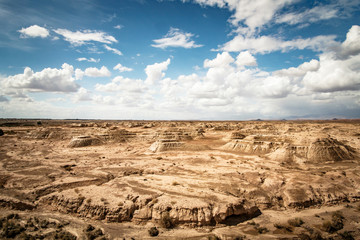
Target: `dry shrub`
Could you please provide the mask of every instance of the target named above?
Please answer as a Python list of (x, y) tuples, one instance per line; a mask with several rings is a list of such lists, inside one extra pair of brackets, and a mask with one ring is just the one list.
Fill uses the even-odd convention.
[(300, 218), (293, 218), (295, 219), (290, 219), (288, 220), (288, 224), (294, 227), (299, 227), (304, 223), (302, 219)]
[(160, 221), (161, 221), (161, 225), (165, 228), (169, 229), (174, 227), (174, 225), (169, 213), (170, 212), (165, 212), (163, 213), (162, 213)]

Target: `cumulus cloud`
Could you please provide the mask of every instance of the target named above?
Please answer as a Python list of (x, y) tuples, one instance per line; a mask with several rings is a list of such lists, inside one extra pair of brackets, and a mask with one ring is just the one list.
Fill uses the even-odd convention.
[(74, 72), (74, 67), (64, 62), (61, 69), (51, 68), (46, 68), (39, 72), (34, 72), (30, 67), (26, 67), (23, 74), (19, 74), (7, 77), (0, 82), (2, 89), (26, 89), (32, 91), (55, 92), (75, 92), (79, 89), (79, 85), (75, 83), (75, 79), (73, 78)]
[(227, 8), (234, 13), (229, 20), (234, 26), (239, 26), (241, 22), (246, 26), (249, 32), (253, 32), (267, 23), (272, 20), (276, 12), (281, 9), (288, 4), (295, 2), (297, 0), (268, 0), (266, 1), (260, 0), (200, 0), (195, 0), (193, 1), (201, 5), (216, 6), (222, 8)]
[(48, 30), (46, 28), (38, 26), (39, 25), (32, 25), (32, 26), (26, 28), (22, 28), (22, 29), (17, 31), (21, 33), (20, 37), (23, 38), (33, 38), (37, 37), (44, 38), (48, 37), (50, 35)]
[(76, 60), (81, 62), (82, 61), (92, 62), (97, 63), (101, 60), (99, 59), (90, 58), (80, 57), (82, 58), (77, 58)]
[(307, 72), (303, 80), (306, 87), (315, 92), (331, 92), (351, 90), (360, 90), (360, 57), (359, 55), (351, 57), (345, 60), (337, 60), (328, 55), (324, 54), (325, 55), (320, 56), (320, 66), (318, 70), (311, 72)]
[(93, 77), (107, 77), (111, 76), (111, 72), (109, 71), (107, 67), (103, 66), (99, 69), (95, 67), (86, 68), (85, 71), (84, 71), (80, 69), (76, 69), (75, 72), (75, 79), (77, 80), (81, 80), (84, 76)]
[(57, 29), (52, 31), (64, 37), (64, 40), (69, 42), (73, 45), (78, 46), (86, 44), (92, 42), (99, 42), (109, 44), (116, 43), (117, 41), (113, 36), (109, 35), (106, 33), (101, 31), (91, 30), (86, 30), (73, 32), (69, 30), (65, 29)]
[(116, 98), (112, 96), (107, 96), (98, 95), (94, 96), (93, 100), (97, 103), (101, 105), (115, 105), (116, 103)]
[(83, 71), (80, 69), (76, 69), (75, 72), (75, 79), (77, 80), (81, 80), (82, 79), (84, 75), (84, 71)]
[(85, 76), (92, 77), (107, 77), (111, 76), (111, 72), (109, 71), (107, 67), (103, 66), (99, 69), (95, 67), (86, 68), (84, 72)]
[(170, 47), (194, 48), (202, 47), (204, 45), (197, 44), (190, 38), (194, 36), (192, 33), (188, 33), (184, 32), (177, 28), (173, 28), (171, 27), (168, 33), (162, 38), (153, 40), (154, 44), (151, 45), (151, 46), (164, 49)]
[(305, 62), (297, 67), (291, 67), (287, 69), (285, 69), (279, 70), (274, 72), (273, 75), (282, 77), (284, 76), (292, 78), (299, 77), (304, 77), (307, 72), (311, 72), (316, 71), (318, 70), (320, 66), (320, 62), (318, 60), (312, 59), (311, 61), (307, 62)]
[(254, 87), (261, 97), (262, 96), (268, 98), (283, 98), (287, 96), (291, 91), (292, 90), (292, 86), (289, 78), (285, 77), (270, 76), (261, 81), (260, 84), (256, 84), (259, 86)]
[(215, 59), (211, 60), (207, 59), (204, 61), (204, 67), (206, 68), (221, 67), (225, 67), (229, 65), (229, 64), (234, 62), (234, 60), (228, 52), (223, 52), (222, 54), (218, 53)]
[(290, 40), (286, 41), (270, 36), (250, 37), (246, 37), (242, 35), (238, 35), (231, 40), (219, 48), (224, 51), (234, 52), (238, 52), (242, 51), (247, 50), (253, 53), (259, 53), (263, 54), (272, 52), (276, 51), (280, 51), (285, 52), (289, 50), (300, 49), (311, 49), (315, 51), (319, 51), (324, 50), (329, 47), (337, 43), (333, 40), (337, 37), (332, 35), (328, 36), (318, 36), (311, 38)]
[(107, 45), (104, 45), (104, 47), (105, 49), (114, 53), (120, 56), (123, 55), (121, 51), (117, 49), (111, 47)]
[(244, 52), (240, 52), (236, 59), (236, 63), (239, 67), (250, 66), (257, 66), (257, 63), (255, 57), (248, 51), (242, 51)]
[(97, 91), (108, 92), (117, 92), (138, 93), (142, 93), (147, 89), (145, 85), (144, 84), (143, 80), (137, 79), (135, 79), (125, 78), (121, 76), (116, 76), (110, 83), (106, 84), (96, 84), (95, 88)]
[(116, 65), (113, 69), (114, 70), (118, 70), (120, 72), (133, 71), (133, 69), (131, 68), (126, 67), (122, 65), (120, 63)]
[(145, 72), (147, 76), (145, 83), (149, 85), (152, 85), (156, 83), (162, 79), (165, 75), (164, 71), (166, 71), (171, 60), (170, 61), (170, 58), (165, 61), (160, 63), (156, 63), (151, 65), (149, 65), (145, 68)]
[(93, 100), (93, 96), (92, 98), (91, 92), (86, 89), (82, 87), (81, 86), (75, 94), (73, 98), (73, 101), (76, 102), (85, 101), (89, 101)]
[(340, 53), (341, 57), (345, 57), (356, 55), (360, 53), (360, 26), (356, 25), (353, 25), (348, 32), (346, 36), (346, 40), (342, 43)]

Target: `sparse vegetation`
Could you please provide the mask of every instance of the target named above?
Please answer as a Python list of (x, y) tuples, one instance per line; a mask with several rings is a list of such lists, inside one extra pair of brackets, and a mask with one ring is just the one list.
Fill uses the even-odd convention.
[(278, 229), (283, 229), (289, 232), (292, 232), (292, 228), (290, 226), (284, 225), (277, 223), (276, 224), (275, 222), (274, 227)]
[(327, 221), (323, 222), (322, 229), (327, 232), (332, 233), (336, 232), (337, 231), (342, 229), (344, 225), (343, 222), (344, 217), (343, 216), (341, 212), (335, 212), (332, 214), (332, 218), (331, 221)]
[(342, 239), (347, 240), (354, 240), (354, 238), (351, 233), (352, 232), (346, 231), (343, 232), (338, 234)]
[(270, 231), (265, 227), (260, 227), (259, 226), (255, 227), (255, 228), (259, 234), (262, 234), (268, 232)]
[(160, 221), (162, 226), (163, 227), (169, 229), (174, 227), (174, 225), (170, 216), (169, 212), (165, 211), (167, 212), (162, 213)]
[(69, 232), (64, 230), (59, 231), (61, 232), (56, 232), (56, 235), (55, 233), (54, 239), (59, 240), (76, 240), (77, 238), (76, 236)]
[(101, 237), (104, 239), (107, 239), (104, 235), (103, 231), (101, 229), (97, 228), (96, 228), (93, 226), (89, 224), (85, 229), (84, 231), (87, 239), (88, 240), (100, 239), (98, 238)]
[(295, 219), (290, 219), (288, 220), (288, 224), (294, 227), (299, 227), (304, 223), (302, 219), (300, 218), (293, 218)]
[(6, 238), (14, 238), (18, 235), (25, 231), (25, 228), (21, 226), (21, 225), (10, 220), (5, 220), (2, 224), (1, 234), (0, 236)]
[(181, 184), (175, 181), (173, 181), (172, 184), (172, 186), (176, 186)]
[(299, 234), (298, 237), (300, 240), (311, 240), (311, 238), (308, 234), (302, 233), (303, 234)]
[(214, 235), (211, 235), (206, 238), (209, 240), (221, 240), (218, 236)]
[(153, 237), (156, 236), (158, 236), (159, 232), (159, 230), (155, 227), (151, 227), (148, 231), (149, 235)]

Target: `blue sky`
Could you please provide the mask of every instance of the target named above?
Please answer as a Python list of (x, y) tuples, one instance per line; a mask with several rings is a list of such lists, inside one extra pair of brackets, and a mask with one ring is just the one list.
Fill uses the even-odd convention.
[(301, 118), (360, 118), (360, 4), (353, 0), (329, 1), (275, 0), (145, 0), (97, 0), (61, 1), (0, 0), (0, 117), (37, 118), (150, 119), (173, 119), (226, 120)]

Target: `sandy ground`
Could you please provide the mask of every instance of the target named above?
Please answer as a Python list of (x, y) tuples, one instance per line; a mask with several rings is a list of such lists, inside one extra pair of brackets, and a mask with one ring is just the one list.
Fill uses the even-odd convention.
[[(0, 138), (0, 200), (2, 223), (1, 236), (5, 238), (10, 226), (22, 226), (15, 238), (23, 238), (36, 235), (51, 239), (59, 232), (65, 240), (67, 232), (79, 239), (91, 239), (90, 234), (100, 228), (102, 233), (95, 239), (151, 239), (318, 239), (325, 238), (340, 239), (360, 239), (359, 212), (360, 184), (359, 150), (360, 142), (360, 121), (355, 120), (319, 121), (187, 122), (111, 121), (0, 120), (0, 127), (4, 133)], [(43, 229), (34, 219), (51, 219)], [(160, 233), (155, 237), (150, 236), (148, 230), (156, 226)], [(91, 231), (85, 230), (89, 224), (96, 228)], [(17, 212), (18, 218), (6, 217)], [(37, 225), (37, 230), (29, 230), (31, 225)], [(296, 219), (302, 223), (295, 224), (290, 221)]]

